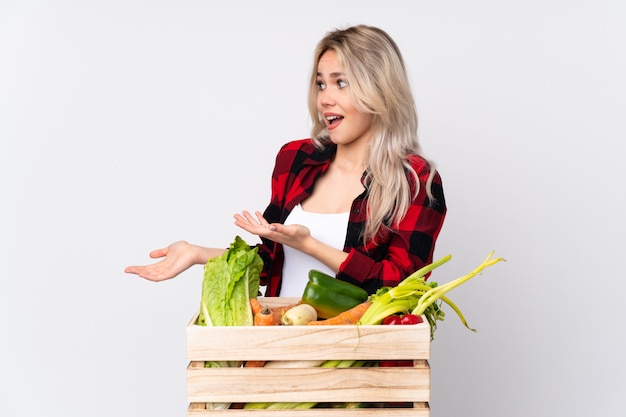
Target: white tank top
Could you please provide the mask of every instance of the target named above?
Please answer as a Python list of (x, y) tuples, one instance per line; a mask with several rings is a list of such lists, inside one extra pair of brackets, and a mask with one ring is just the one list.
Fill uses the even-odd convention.
[[(298, 224), (308, 227), (312, 237), (327, 245), (342, 251), (345, 243), (349, 215), (349, 212), (334, 214), (325, 214), (306, 212), (298, 204), (285, 220), (285, 225)], [(284, 244), (284, 259), (282, 284), (280, 293), (280, 297), (302, 297), (308, 278), (308, 273), (312, 268), (331, 276), (335, 276), (334, 272), (328, 267), (313, 257), (303, 253)]]

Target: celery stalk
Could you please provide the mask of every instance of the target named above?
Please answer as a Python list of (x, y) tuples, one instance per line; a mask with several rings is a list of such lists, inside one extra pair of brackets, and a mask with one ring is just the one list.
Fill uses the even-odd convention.
[(367, 325), (380, 324), (385, 317), (393, 314), (410, 312), (416, 315), (424, 315), (431, 326), (431, 339), (433, 338), (436, 327), (436, 322), (444, 319), (445, 314), (440, 308), (441, 303), (447, 304), (458, 316), (464, 326), (473, 331), (476, 330), (469, 327), (461, 311), (449, 298), (445, 297), (446, 293), (479, 274), (486, 268), (504, 260), (503, 258), (492, 258), (494, 252), (492, 250), (485, 260), (476, 268), (472, 272), (445, 284), (439, 285), (435, 282), (426, 282), (424, 277), (436, 268), (447, 262), (451, 259), (451, 255), (446, 256), (420, 269), (407, 277), (398, 285), (392, 288), (386, 287), (382, 288), (370, 298), (372, 303), (359, 322), (360, 325)]
[(419, 300), (416, 307), (412, 313), (418, 315), (423, 314), (427, 307), (446, 293), (479, 274), (486, 268), (504, 260), (503, 258), (490, 259), (494, 252), (492, 250), (489, 255), (482, 264), (469, 273), (446, 284), (433, 288), (424, 294)]
[(470, 330), (476, 333), (476, 329), (472, 328), (470, 328), (467, 322), (459, 308), (450, 299), (445, 296), (441, 295), (443, 296), (440, 296), (440, 300), (446, 303), (452, 310), (456, 312), (463, 325)]
[(452, 256), (447, 254), (446, 256), (421, 268), (404, 279), (399, 285), (405, 285), (415, 279), (423, 278), (423, 277), (436, 268), (442, 265), (450, 260)]

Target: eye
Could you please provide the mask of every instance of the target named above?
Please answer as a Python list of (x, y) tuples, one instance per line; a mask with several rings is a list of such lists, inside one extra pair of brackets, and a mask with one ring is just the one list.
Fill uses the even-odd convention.
[(341, 89), (348, 87), (348, 83), (344, 80), (340, 79), (338, 80), (337, 81), (337, 86)]
[(317, 82), (316, 80), (316, 85), (317, 85), (319, 90), (324, 90), (326, 87), (325, 83), (322, 83), (324, 82), (318, 80)]

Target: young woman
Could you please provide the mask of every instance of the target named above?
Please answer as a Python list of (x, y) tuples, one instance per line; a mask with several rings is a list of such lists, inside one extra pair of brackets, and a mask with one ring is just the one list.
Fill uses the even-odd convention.
[[(309, 109), (313, 123), (312, 138), (286, 143), (278, 153), (272, 179), (272, 198), (265, 211), (252, 214), (246, 211), (235, 215), (235, 225), (260, 237), (259, 252), (265, 264), (261, 279), (267, 296), (301, 296), (311, 269), (317, 269), (362, 287), (371, 293), (383, 286), (394, 286), (412, 272), (431, 262), (436, 240), (442, 227), (446, 211), (441, 179), (432, 165), (422, 155), (417, 136), (417, 115), (402, 56), (396, 44), (388, 34), (378, 28), (360, 25), (328, 33), (319, 43), (315, 51), (309, 96)], [(164, 258), (152, 265), (127, 267), (125, 271), (155, 281), (171, 278), (195, 264), (204, 264), (211, 258), (220, 255), (225, 249), (200, 247), (180, 240), (165, 248), (152, 251), (150, 258)]]

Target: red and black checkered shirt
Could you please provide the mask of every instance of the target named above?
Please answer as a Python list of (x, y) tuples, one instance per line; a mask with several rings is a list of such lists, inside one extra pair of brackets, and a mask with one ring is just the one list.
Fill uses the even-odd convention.
[[(367, 189), (353, 201), (348, 223), (344, 250), (349, 255), (341, 265), (337, 278), (357, 285), (372, 293), (384, 286), (394, 286), (411, 273), (432, 261), (435, 242), (443, 224), (446, 208), (440, 175), (436, 172), (432, 186), (433, 201), (427, 195), (425, 189), (431, 166), (421, 156), (414, 156), (409, 160), (420, 180), (420, 190), (402, 221), (392, 230), (381, 230), (375, 244), (363, 241), (362, 233), (366, 219)], [(263, 216), (271, 223), (283, 223), (295, 206), (311, 195), (316, 179), (326, 171), (337, 146), (330, 144), (322, 151), (316, 148), (310, 139), (291, 141), (283, 146), (277, 156), (272, 178), (271, 201)], [(263, 238), (258, 250), (265, 264), (260, 283), (266, 286), (265, 296), (280, 296), (284, 255), (282, 245)]]

